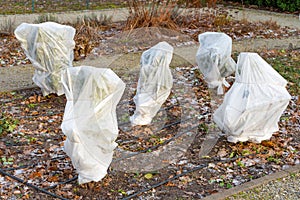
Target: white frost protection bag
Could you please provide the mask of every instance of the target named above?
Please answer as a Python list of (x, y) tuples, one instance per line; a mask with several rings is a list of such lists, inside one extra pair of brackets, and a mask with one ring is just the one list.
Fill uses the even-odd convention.
[(61, 127), (63, 132), (67, 137), (64, 146), (64, 150), (71, 159), (74, 166), (79, 174), (78, 180), (79, 184), (86, 183), (92, 181), (99, 181), (107, 174), (107, 170), (112, 160), (113, 151), (117, 145), (115, 141), (118, 135), (118, 127), (116, 115), (116, 107), (125, 89), (125, 85), (121, 79), (110, 69), (104, 68), (97, 68), (86, 66), (68, 68), (62, 76), (62, 81), (64, 88), (67, 101), (65, 109), (63, 121)]
[(200, 46), (196, 54), (196, 61), (200, 70), (204, 76), (205, 81), (208, 83), (208, 88), (217, 88), (217, 94), (223, 94), (223, 85), (229, 88), (229, 84), (226, 82), (225, 78), (231, 74), (235, 71), (236, 65), (235, 61), (231, 58), (232, 46), (232, 40), (229, 36), (224, 33), (214, 32), (206, 32), (198, 35), (198, 39), (200, 44)]
[(243, 142), (248, 141), (259, 143), (264, 140), (269, 140), (274, 132), (278, 131), (278, 122), (283, 112), (287, 106), (291, 97), (285, 87), (287, 83), (287, 81), (256, 53), (241, 53), (238, 58), (236, 75), (236, 79), (231, 89), (227, 92), (221, 105), (214, 113), (214, 121), (228, 136), (228, 141), (235, 143), (239, 141)]
[(173, 54), (173, 47), (166, 42), (161, 42), (144, 52), (141, 57), (141, 66), (137, 89), (136, 96), (135, 94), (134, 100), (136, 107), (136, 109), (133, 116), (130, 117), (131, 124), (134, 126), (137, 125), (146, 125), (151, 123), (152, 119), (157, 113), (162, 105), (168, 97), (171, 91), (173, 83), (173, 78), (169, 66), (171, 62)]
[(44, 96), (48, 95), (50, 93), (55, 93), (59, 95), (63, 95), (63, 89), (61, 83), (61, 72), (68, 67), (72, 67), (73, 55), (73, 50), (75, 46), (75, 43), (73, 39), (75, 34), (75, 30), (73, 27), (59, 24), (52, 22), (47, 22), (39, 24), (31, 24), (23, 23), (16, 28), (15, 33), (16, 37), (21, 43), (21, 45), (24, 50), (26, 55), (29, 59), (33, 65), (35, 69), (35, 73), (33, 77), (33, 81), (36, 85), (40, 87), (42, 91)]

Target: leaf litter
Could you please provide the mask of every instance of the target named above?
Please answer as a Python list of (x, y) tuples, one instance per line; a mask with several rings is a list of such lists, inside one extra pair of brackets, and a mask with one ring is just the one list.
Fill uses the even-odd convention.
[[(13, 177), (0, 175), (1, 187), (0, 191), (1, 197), (9, 199), (57, 199), (52, 193), (67, 199), (122, 199), (138, 193), (139, 197), (144, 199), (157, 198), (170, 199), (180, 196), (187, 198), (201, 198), (287, 168), (300, 163), (300, 120), (298, 84), (294, 79), (286, 74), (289, 83), (288, 88), (293, 97), (288, 107), (280, 119), (278, 132), (274, 133), (270, 141), (265, 141), (260, 144), (248, 143), (228, 144), (225, 136), (221, 135), (210, 153), (203, 157), (199, 157), (203, 142), (208, 131), (215, 129), (212, 119), (213, 108), (211, 104), (210, 93), (206, 87), (201, 75), (194, 66), (179, 66), (176, 73), (186, 78), (192, 86), (193, 91), (196, 95), (196, 99), (185, 96), (188, 101), (196, 101), (201, 113), (193, 117), (196, 121), (198, 133), (190, 147), (180, 160), (159, 170), (145, 173), (116, 171), (111, 167), (107, 176), (101, 182), (78, 185), (76, 181), (77, 176), (70, 160), (63, 151), (63, 142), (65, 138), (60, 128), (66, 100), (64, 96), (51, 95), (43, 97), (38, 88), (4, 93), (0, 94), (1, 113), (10, 119), (9, 123), (15, 127), (0, 134), (0, 169), (28, 183), (29, 185), (16, 181)], [(166, 141), (173, 138), (179, 125), (166, 127), (163, 125), (154, 127), (142, 127), (134, 129), (121, 128), (117, 142), (120, 148), (134, 152), (147, 151), (154, 146), (163, 146)], [(278, 38), (290, 36), (296, 33), (287, 29), (274, 26), (272, 31), (267, 31), (269, 35), (258, 31), (251, 35), (251, 30), (244, 31), (245, 26), (249, 27), (249, 24), (226, 22), (227, 17), (225, 13), (225, 19), (213, 19), (215, 24), (217, 20), (224, 20), (227, 28), (232, 27), (229, 31), (234, 39), (243, 39), (249, 37)], [(1, 40), (0, 61), (2, 67), (29, 63), (14, 36), (3, 36), (5, 40)], [(299, 50), (266, 50), (259, 53), (273, 65), (280, 61), (291, 68), (298, 69), (292, 61), (299, 63)], [(167, 124), (178, 120), (182, 111), (171, 94), (169, 98), (163, 107), (166, 111), (167, 115), (158, 115), (157, 121), (167, 118), (169, 120)], [(131, 113), (135, 109), (131, 96), (126, 96), (124, 100), (131, 103), (118, 106), (125, 106)], [(108, 34), (102, 40), (109, 38), (121, 29), (113, 27), (106, 30)], [(197, 35), (199, 30), (185, 27), (182, 31), (192, 36)], [(209, 20), (203, 26), (210, 30), (215, 25)], [(31, 185), (47, 190), (50, 194), (34, 189)], [(126, 123), (127, 115), (123, 118), (118, 118), (119, 124)], [(192, 122), (187, 122), (184, 126), (193, 126)], [(226, 31), (226, 27), (222, 26), (222, 31)], [(83, 52), (79, 57), (86, 57)], [(79, 41), (88, 41), (84, 38)], [(279, 68), (280, 73), (285, 71)], [(204, 23), (201, 19), (199, 23)]]
[[(177, 162), (173, 163), (157, 171), (144, 173), (124, 172), (110, 168), (108, 175), (101, 182), (78, 185), (76, 181), (77, 176), (70, 160), (63, 151), (63, 142), (65, 138), (60, 128), (66, 100), (64, 96), (51, 95), (43, 97), (38, 88), (11, 92), (1, 93), (1, 112), (8, 116), (19, 121), (12, 132), (2, 132), (0, 142), (1, 148), (0, 155), (1, 159), (0, 169), (40, 188), (46, 188), (48, 191), (67, 199), (83, 199), (88, 197), (96, 199), (121, 199), (142, 190), (149, 189), (139, 195), (142, 199), (146, 199), (154, 196), (158, 198), (172, 198), (178, 196), (183, 196), (191, 198), (202, 198), (209, 195), (278, 171), (300, 163), (300, 124), (298, 96), (293, 95), (292, 100), (279, 121), (280, 130), (274, 134), (270, 141), (265, 141), (260, 144), (248, 143), (250, 142), (233, 144), (227, 142), (226, 137), (221, 135), (211, 152), (206, 157), (198, 157), (206, 134), (214, 126), (211, 119), (212, 113), (210, 94), (204, 83), (202, 76), (194, 66), (181, 66), (176, 69), (177, 73), (184, 76), (192, 85), (193, 91), (196, 95), (196, 99), (190, 99), (186, 97), (188, 101), (196, 101), (201, 112), (193, 123), (198, 124), (198, 134), (184, 156)], [(146, 126), (135, 129), (120, 129), (118, 140), (119, 148), (137, 152), (149, 149), (154, 146), (164, 145), (165, 141), (175, 136), (177, 124), (157, 131)], [(1, 197), (24, 199), (41, 198), (56, 199), (50, 195), (40, 193), (28, 186), (20, 183), (9, 177), (0, 175), (1, 186)], [(182, 108), (173, 100), (172, 93), (163, 107), (168, 113), (168, 123), (177, 120)], [(170, 179), (159, 187), (152, 188), (151, 186)], [(121, 101), (132, 102), (132, 97), (128, 96)], [(274, 56), (275, 50), (262, 53)], [(158, 115), (157, 122), (166, 116)], [(119, 124), (124, 123), (124, 119), (119, 118)], [(279, 55), (288, 56), (288, 53), (284, 55), (278, 50)], [(192, 126), (191, 122), (187, 122), (186, 126)], [(135, 106), (130, 103), (125, 106)], [(196, 168), (199, 170), (188, 172)]]

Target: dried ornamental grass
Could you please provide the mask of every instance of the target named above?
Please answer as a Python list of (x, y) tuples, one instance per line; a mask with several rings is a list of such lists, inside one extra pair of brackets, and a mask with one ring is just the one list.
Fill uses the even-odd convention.
[(178, 28), (175, 22), (175, 20), (180, 14), (176, 1), (172, 1), (170, 0), (166, 1), (162, 1), (152, 0), (149, 2), (141, 2), (136, 0), (132, 0), (128, 2), (129, 10), (129, 16), (126, 23), (124, 30), (131, 30), (136, 28), (147, 27), (162, 27), (172, 29), (174, 30)]

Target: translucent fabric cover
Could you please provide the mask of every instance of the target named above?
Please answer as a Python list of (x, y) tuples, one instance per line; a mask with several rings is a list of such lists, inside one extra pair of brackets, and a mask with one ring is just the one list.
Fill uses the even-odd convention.
[(31, 24), (23, 23), (16, 28), (15, 33), (16, 37), (21, 43), (21, 45), (24, 50), (26, 55), (29, 59), (33, 65), (35, 69), (35, 73), (33, 77), (33, 81), (36, 85), (40, 87), (42, 91), (44, 96), (50, 93), (56, 93), (59, 95), (63, 94), (63, 89), (61, 83), (61, 71), (67, 68), (72, 66), (73, 56), (73, 50), (75, 46), (75, 43), (73, 39), (75, 34), (75, 30), (73, 27), (59, 24), (52, 22), (46, 22), (39, 24)]
[(173, 78), (169, 66), (171, 62), (173, 54), (173, 47), (165, 42), (161, 42), (144, 52), (141, 57), (141, 66), (139, 79), (138, 81), (137, 92), (134, 98), (136, 109), (133, 116), (130, 117), (132, 125), (146, 125), (151, 123), (152, 119), (160, 109), (161, 105), (165, 102), (169, 95), (171, 91), (173, 83)]
[(214, 114), (214, 120), (219, 127), (228, 134), (228, 141), (235, 143), (239, 141), (250, 141), (260, 143), (261, 141), (270, 139), (274, 132), (278, 131), (278, 122), (283, 112), (287, 106), (291, 97), (285, 87), (287, 83), (287, 81), (256, 53), (241, 53), (238, 58), (236, 76), (236, 80), (230, 90), (226, 94), (223, 102)]
[(204, 76), (205, 80), (208, 84), (208, 88), (217, 88), (218, 94), (223, 94), (223, 83), (227, 87), (230, 85), (226, 82), (225, 78), (231, 74), (235, 71), (236, 65), (235, 61), (231, 58), (232, 44), (232, 40), (229, 36), (224, 33), (214, 32), (204, 32), (206, 33), (199, 34), (198, 38), (200, 46), (196, 54), (196, 61), (200, 70)]
[(74, 166), (79, 174), (79, 184), (86, 183), (92, 181), (99, 181), (106, 175), (107, 169), (112, 161), (113, 151), (117, 145), (115, 141), (118, 135), (118, 127), (116, 115), (116, 107), (125, 89), (125, 85), (121, 79), (111, 70), (106, 68), (97, 68), (86, 66), (67, 68), (65, 73), (62, 76), (62, 81), (64, 88), (67, 101), (65, 109), (63, 121), (61, 127), (63, 132), (67, 137), (64, 146), (64, 150), (71, 159)]

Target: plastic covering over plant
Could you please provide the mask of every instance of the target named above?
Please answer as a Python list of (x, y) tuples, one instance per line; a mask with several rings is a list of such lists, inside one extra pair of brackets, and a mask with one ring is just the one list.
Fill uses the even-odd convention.
[(68, 68), (62, 77), (63, 84), (67, 101), (65, 109), (63, 121), (61, 127), (63, 132), (67, 137), (64, 145), (65, 151), (71, 159), (74, 166), (79, 174), (78, 178), (79, 184), (86, 183), (92, 181), (99, 181), (106, 175), (107, 169), (112, 161), (113, 151), (118, 144), (114, 142), (118, 135), (118, 125), (116, 115), (116, 107), (123, 93), (125, 86), (123, 82), (112, 70), (105, 68), (97, 68), (86, 66), (79, 66), (81, 67)]
[(17, 38), (21, 43), (26, 55), (29, 59), (33, 65), (35, 69), (35, 73), (33, 77), (33, 81), (36, 85), (40, 87), (42, 91), (44, 96), (50, 93), (55, 93), (59, 95), (63, 95), (63, 89), (61, 83), (61, 74), (62, 70), (72, 66), (73, 56), (73, 50), (75, 46), (75, 43), (73, 39), (75, 34), (75, 30), (73, 27), (59, 24), (52, 22), (46, 22), (39, 24), (31, 24), (23, 23), (15, 29), (15, 34)]
[(171, 91), (173, 83), (173, 79), (169, 66), (171, 62), (173, 54), (173, 47), (164, 41), (159, 43), (143, 53), (141, 59), (141, 66), (136, 95), (135, 94), (134, 100), (136, 107), (136, 109), (133, 116), (130, 118), (132, 125), (146, 125), (151, 123), (152, 119), (156, 114), (160, 108), (162, 104), (166, 101)]
[(291, 97), (285, 87), (287, 83), (287, 81), (256, 53), (241, 53), (238, 58), (236, 76), (236, 80), (224, 98), (224, 101), (214, 114), (214, 120), (220, 128), (228, 134), (228, 142), (249, 141), (259, 143), (264, 140), (269, 140), (274, 132), (278, 131), (278, 124), (280, 117), (286, 108), (291, 98)]
[(208, 88), (217, 88), (218, 94), (223, 94), (223, 83), (227, 88), (230, 85), (226, 82), (225, 78), (234, 72), (236, 64), (234, 60), (231, 58), (232, 44), (232, 40), (229, 36), (224, 33), (210, 32), (206, 32), (198, 35), (198, 39), (200, 43), (200, 46), (197, 52), (196, 57), (196, 61), (200, 70), (203, 74), (206, 82), (208, 83)]

